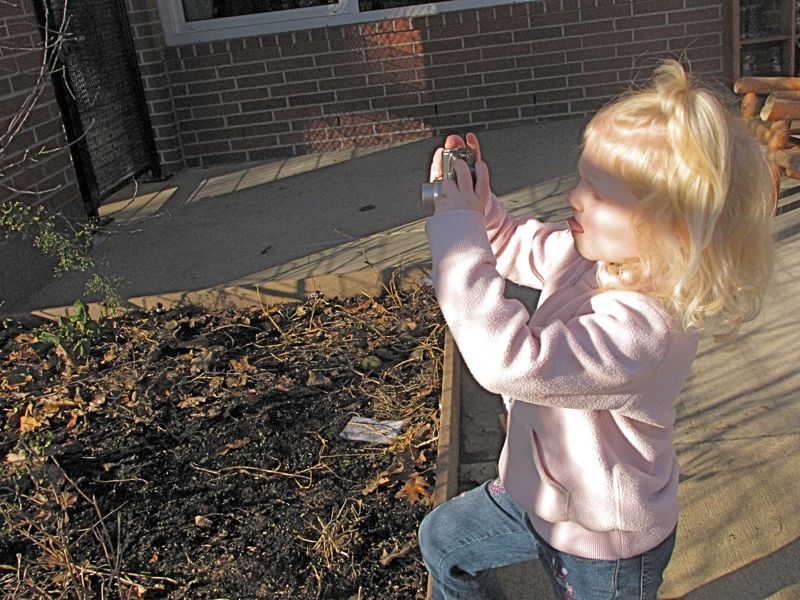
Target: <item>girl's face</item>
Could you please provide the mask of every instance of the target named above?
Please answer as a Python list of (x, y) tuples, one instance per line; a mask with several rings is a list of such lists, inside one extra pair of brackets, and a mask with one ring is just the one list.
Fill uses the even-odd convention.
[(568, 220), (578, 253), (587, 260), (622, 264), (632, 261), (640, 255), (633, 229), (634, 208), (639, 201), (623, 180), (619, 178), (611, 167), (587, 144), (580, 158), (578, 168), (580, 179), (577, 185), (568, 196), (568, 202), (574, 212), (573, 216)]

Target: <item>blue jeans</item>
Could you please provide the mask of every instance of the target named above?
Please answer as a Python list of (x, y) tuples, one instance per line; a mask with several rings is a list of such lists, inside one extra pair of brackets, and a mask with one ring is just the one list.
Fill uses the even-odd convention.
[(552, 548), (534, 531), (524, 510), (507, 494), (500, 480), (493, 480), (441, 505), (427, 515), (419, 528), (419, 541), (424, 561), (433, 581), (433, 600), (494, 598), (487, 589), (490, 569), (539, 558), (552, 583), (557, 598), (573, 600), (618, 599), (655, 599), (675, 543), (675, 532), (654, 549), (635, 557), (617, 560), (595, 560), (578, 557)]

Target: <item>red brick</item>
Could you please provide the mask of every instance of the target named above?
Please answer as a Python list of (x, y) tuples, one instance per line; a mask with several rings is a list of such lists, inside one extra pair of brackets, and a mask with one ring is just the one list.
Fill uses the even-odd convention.
[(466, 88), (482, 84), (482, 79), (480, 75), (465, 75), (467, 76), (455, 77), (447, 77), (438, 79), (434, 81), (434, 89), (438, 90), (460, 88)]
[(277, 119), (271, 111), (266, 111), (264, 112), (256, 112), (230, 116), (226, 117), (226, 122), (228, 126), (249, 126), (257, 124), (268, 123)]
[[(311, 80), (315, 80), (319, 81), (334, 78), (334, 70), (330, 65), (328, 67), (315, 67), (306, 69), (294, 70), (284, 72), (285, 79), (288, 83)], [(320, 86), (322, 89), (322, 82), (320, 82)]]
[[(364, 53), (360, 50), (351, 50), (353, 51), (334, 52), (313, 56), (313, 64), (317, 66), (324, 66), (333, 65), (335, 70), (336, 65), (358, 63), (364, 63)], [(303, 67), (309, 66), (311, 65), (303, 65)]]
[(608, 32), (614, 31), (614, 22), (611, 20), (603, 20), (601, 21), (588, 21), (570, 25), (564, 25), (564, 35), (567, 37), (584, 36), (601, 33), (608, 36)]
[(404, 95), (400, 95), (381, 97), (372, 98), (371, 105), (373, 109), (380, 109), (391, 108), (401, 106), (419, 104), (420, 100), (419, 94), (408, 94)]
[(188, 84), (188, 93), (193, 94), (200, 94), (230, 90), (236, 87), (235, 81), (230, 79), (217, 79), (213, 80), (203, 81), (196, 83), (192, 83)]
[(696, 23), (686, 23), (686, 33), (690, 36), (701, 36), (705, 34), (714, 33), (719, 34), (725, 32), (727, 24), (722, 20), (717, 21)]
[[(532, 69), (515, 69), (513, 70), (499, 71), (491, 73), (484, 73), (483, 78), (485, 84), (493, 84), (510, 81), (529, 80), (532, 76)], [(512, 90), (511, 93), (516, 90)]]
[(568, 51), (581, 48), (581, 38), (556, 38), (558, 39), (546, 40), (538, 40), (532, 42), (532, 54), (549, 53), (560, 51)]
[(695, 23), (703, 21), (720, 21), (720, 7), (710, 7), (692, 10), (687, 10), (669, 13), (668, 18), (668, 23)]
[(466, 65), (466, 71), (469, 73), (482, 73), (502, 70), (513, 69), (515, 65), (513, 59), (506, 57), (497, 59), (473, 62)]
[(297, 107), (278, 110), (274, 111), (275, 120), (291, 120), (318, 117), (322, 115), (322, 108), (319, 106), (308, 106), (304, 107)]
[(538, 104), (534, 106), (524, 106), (520, 108), (520, 113), (522, 118), (561, 114), (566, 115), (570, 113), (569, 104), (564, 102), (549, 104)]
[(606, 72), (599, 72), (582, 74), (568, 75), (567, 80), (568, 86), (573, 87), (582, 87), (597, 84), (603, 84), (619, 80), (618, 79), (616, 71), (608, 71)]
[(504, 18), (500, 18), (492, 20), (480, 20), (479, 25), (479, 31), (482, 33), (513, 31), (527, 29), (530, 27), (530, 20), (526, 14), (525, 16), (520, 16)]
[(329, 52), (332, 48), (329, 48), (328, 41), (323, 42), (309, 43), (286, 45), (281, 45), (279, 49), (281, 57), (297, 57), (305, 55), (311, 55)]
[(203, 154), (200, 156), (200, 160), (203, 167), (210, 167), (225, 164), (235, 164), (248, 162), (247, 161), (248, 154), (244, 152), (227, 152), (229, 153), (217, 154)]
[(480, 86), (471, 86), (468, 91), (470, 98), (478, 97), (478, 98), (491, 96), (513, 94), (517, 92), (517, 86), (515, 82), (510, 83), (496, 84)]
[(631, 3), (622, 3), (624, 4), (606, 5), (594, 8), (587, 7), (580, 10), (581, 21), (591, 21), (611, 19), (628, 16), (632, 15), (632, 10)]
[(638, 0), (633, 3), (633, 9), (634, 15), (639, 14), (643, 14), (655, 12), (667, 12), (679, 10), (684, 8), (684, 0)]
[(539, 27), (513, 32), (513, 38), (514, 42), (519, 42), (560, 38), (564, 37), (564, 29), (560, 26), (555, 26), (551, 27)]
[(376, 69), (378, 64), (381, 66), (384, 71), (395, 71), (414, 70), (425, 66), (423, 57), (419, 56), (414, 56), (412, 57), (401, 57), (390, 59), (384, 59), (379, 63), (374, 63)]
[(573, 87), (567, 88), (566, 78), (561, 79), (543, 80), (520, 83), (519, 88), (522, 93), (528, 91), (536, 93), (537, 101), (544, 102), (550, 102), (554, 101), (575, 99), (584, 97), (584, 93), (583, 88), (579, 88)]
[(501, 108), (509, 106), (520, 107), (522, 106), (535, 104), (536, 100), (536, 95), (532, 93), (525, 93), (521, 94), (517, 94), (491, 97), (486, 99), (487, 108), (490, 109)]
[(305, 81), (286, 84), (270, 86), (269, 90), (272, 97), (289, 96), (317, 92), (319, 88), (317, 81)]
[(536, 79), (560, 76), (584, 72), (583, 64), (574, 62), (570, 63), (557, 65), (534, 67), (533, 72), (533, 78)]
[(324, 114), (329, 115), (352, 113), (362, 112), (370, 109), (370, 101), (365, 99), (345, 102), (339, 101), (334, 104), (330, 104), (323, 107)]
[(288, 97), (289, 106), (301, 106), (315, 104), (327, 104), (335, 101), (335, 94), (332, 92), (323, 92), (321, 93), (296, 95)]
[(286, 97), (270, 98), (265, 97), (251, 101), (244, 101), (240, 103), (241, 111), (244, 113), (253, 111), (254, 112), (260, 112), (283, 109), (289, 105)]
[(545, 65), (551, 65), (564, 64), (566, 61), (566, 56), (564, 52), (554, 52), (545, 54), (535, 53), (528, 56), (516, 57), (515, 60), (515, 66), (520, 67), (533, 67)]
[(416, 93), (422, 92), (430, 88), (433, 84), (429, 81), (418, 81), (402, 82), (391, 84), (386, 84), (384, 87), (386, 97), (398, 94), (403, 94), (415, 92)]
[(174, 98), (176, 108), (190, 108), (198, 106), (205, 106), (220, 103), (220, 94), (214, 93), (210, 94), (187, 96), (182, 96)]
[(665, 25), (667, 21), (667, 17), (666, 13), (654, 13), (624, 18), (619, 18), (615, 19), (614, 23), (616, 30), (622, 30), (631, 29), (635, 30), (640, 28), (653, 27), (661, 25)]
[(635, 42), (641, 41), (663, 39), (673, 39), (685, 36), (685, 27), (682, 25), (669, 25), (660, 27), (642, 29), (634, 30), (633, 33)]
[(505, 108), (482, 111), (471, 113), (472, 119), (477, 122), (488, 121), (508, 120), (517, 119), (520, 113), (517, 107)]
[(239, 138), (232, 140), (231, 149), (235, 151), (242, 150), (255, 149), (269, 147), (274, 147), (278, 142), (278, 136), (274, 135), (270, 136), (266, 136)]
[(230, 66), (220, 67), (217, 70), (218, 76), (222, 78), (246, 76), (264, 73), (266, 72), (266, 64), (262, 63), (236, 64)]
[(277, 72), (275, 73), (271, 73), (259, 74), (251, 76), (240, 76), (235, 79), (237, 87), (241, 89), (254, 87), (259, 88), (263, 88), (275, 85), (281, 85), (284, 81), (284, 73)]
[(463, 50), (454, 52), (442, 53), (433, 56), (433, 63), (435, 66), (455, 63), (460, 64), (476, 61), (481, 59), (481, 53), (479, 49), (471, 49), (469, 50)]
[(463, 42), (465, 48), (471, 48), (492, 46), (510, 44), (512, 41), (512, 36), (510, 32), (499, 32), (501, 33), (487, 34), (483, 34), (464, 38)]
[[(199, 119), (204, 119), (207, 117), (214, 117), (221, 116), (226, 117), (229, 115), (238, 115), (241, 111), (238, 104), (215, 104), (211, 106), (197, 106), (192, 109), (192, 115), (188, 118)], [(176, 117), (179, 123), (184, 120)]]
[(655, 41), (640, 42), (628, 44), (621, 44), (616, 47), (617, 56), (641, 56), (647, 54), (656, 54), (664, 52), (668, 49), (666, 40), (653, 40)]

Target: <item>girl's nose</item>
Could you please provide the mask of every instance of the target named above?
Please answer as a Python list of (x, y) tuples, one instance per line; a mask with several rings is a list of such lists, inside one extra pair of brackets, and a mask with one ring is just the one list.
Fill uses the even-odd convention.
[(580, 212), (579, 204), (578, 199), (579, 194), (578, 191), (579, 186), (575, 186), (567, 195), (567, 202), (571, 208), (577, 212)]

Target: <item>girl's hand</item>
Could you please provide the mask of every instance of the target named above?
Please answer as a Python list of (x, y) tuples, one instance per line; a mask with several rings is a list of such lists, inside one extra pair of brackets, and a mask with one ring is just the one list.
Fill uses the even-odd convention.
[(459, 159), (455, 164), (456, 180), (443, 181), (440, 194), (435, 203), (435, 213), (444, 212), (450, 210), (475, 210), (483, 213), (490, 194), (490, 189), (488, 168), (481, 158), (480, 147), (477, 137), (472, 133), (467, 133), (466, 144), (460, 136), (451, 135), (446, 138), (444, 148), (439, 148), (434, 155), (430, 173), (431, 181), (441, 180), (442, 174), (442, 153), (444, 149), (459, 148), (468, 148), (476, 154), (475, 173), (475, 183), (473, 187), (472, 175), (466, 163)]

